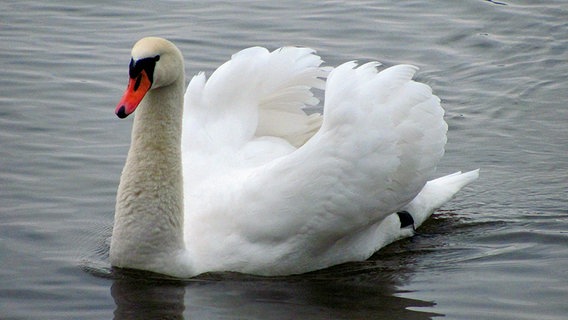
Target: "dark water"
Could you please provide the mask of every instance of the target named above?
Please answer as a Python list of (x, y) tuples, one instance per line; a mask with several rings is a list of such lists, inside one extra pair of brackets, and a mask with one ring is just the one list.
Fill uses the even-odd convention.
[[(0, 319), (154, 319), (167, 316), (172, 319), (325, 319), (427, 319), (438, 316), (454, 319), (565, 319), (568, 312), (568, 3), (564, 1), (441, 1), (319, 1), (191, 1), (137, 2), (91, 1), (4, 1), (0, 5)], [(119, 121), (112, 112), (125, 86), (130, 47), (138, 38), (148, 35), (164, 36), (176, 42), (186, 57), (188, 74), (212, 70), (239, 49), (258, 44), (273, 49), (287, 44), (315, 47), (330, 66), (352, 59), (377, 59), (388, 65), (411, 62), (421, 68), (417, 78), (431, 85), (443, 101), (450, 129), (446, 155), (438, 171), (442, 174), (481, 167), (483, 175), (425, 225), (418, 236), (391, 245), (366, 262), (349, 264), (307, 275), (272, 279), (230, 274), (212, 275), (184, 282), (138, 273), (112, 272), (108, 264), (106, 238), (112, 225), (115, 191), (128, 146), (131, 121)]]

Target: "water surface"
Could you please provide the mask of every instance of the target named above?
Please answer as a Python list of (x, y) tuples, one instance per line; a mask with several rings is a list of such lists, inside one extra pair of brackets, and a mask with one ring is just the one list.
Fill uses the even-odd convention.
[[(182, 319), (303, 319), (428, 319), (439, 316), (456, 319), (564, 319), (568, 311), (568, 215), (566, 195), (568, 190), (568, 89), (568, 5), (563, 1), (405, 1), (378, 3), (374, 1), (191, 1), (141, 2), (120, 4), (113, 1), (5, 1), (0, 4), (0, 67), (0, 317), (6, 319), (151, 319), (163, 316)], [(137, 39), (151, 34), (166, 37), (175, 42), (185, 55), (188, 76), (203, 70), (209, 74), (235, 51), (258, 44), (273, 49), (287, 44), (314, 47), (329, 66), (350, 60), (379, 60), (385, 64), (410, 63), (419, 66), (418, 80), (428, 83), (442, 99), (450, 129), (446, 155), (439, 167), (439, 175), (482, 167), (482, 178), (464, 190), (421, 228), (418, 236), (390, 245), (367, 262), (347, 264), (307, 275), (278, 278), (263, 278), (232, 274), (215, 274), (181, 282), (137, 272), (113, 272), (108, 265), (108, 237), (112, 223), (116, 188), (129, 143), (131, 120), (119, 121), (112, 111), (125, 86), (130, 48)]]

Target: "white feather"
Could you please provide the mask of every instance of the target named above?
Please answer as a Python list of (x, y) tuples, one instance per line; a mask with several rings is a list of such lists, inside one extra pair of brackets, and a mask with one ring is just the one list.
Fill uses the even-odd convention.
[[(460, 189), (478, 176), (476, 172), (447, 177), (426, 183), (443, 155), (447, 129), (439, 99), (428, 86), (411, 80), (418, 68), (402, 64), (378, 72), (379, 62), (372, 62), (359, 66), (354, 62), (347, 62), (332, 70), (321, 66), (322, 61), (312, 49), (288, 47), (272, 51), (256, 47), (242, 50), (220, 67), (207, 80), (203, 73), (192, 78), (185, 95), (181, 151), (183, 166), (184, 210), (168, 214), (183, 216), (184, 249), (167, 259), (160, 251), (160, 244), (148, 239), (146, 257), (119, 260), (120, 252), (133, 252), (117, 240), (111, 258), (121, 266), (134, 267), (180, 276), (190, 276), (209, 271), (234, 271), (268, 275), (276, 275), (306, 272), (344, 262), (365, 259), (386, 244), (413, 233), (401, 227), (395, 211), (408, 210), (414, 218), (416, 227)], [(314, 88), (325, 89), (324, 113), (308, 115), (302, 109), (318, 103), (312, 92)], [(157, 227), (145, 224), (145, 213), (127, 213), (138, 216), (132, 233)], [(122, 207), (128, 207), (132, 195), (124, 194), (119, 197)], [(150, 204), (160, 195), (154, 194), (137, 199)], [(157, 130), (154, 124), (146, 120), (136, 126)], [(136, 163), (128, 162), (128, 175), (136, 175)], [(168, 169), (156, 163), (159, 173), (167, 175)], [(142, 176), (152, 176), (154, 172), (137, 172)], [(167, 101), (171, 97), (163, 95), (157, 101)], [(131, 226), (117, 226), (122, 232)], [(159, 141), (165, 145), (176, 143), (171, 141)], [(161, 93), (150, 90), (153, 97)]]

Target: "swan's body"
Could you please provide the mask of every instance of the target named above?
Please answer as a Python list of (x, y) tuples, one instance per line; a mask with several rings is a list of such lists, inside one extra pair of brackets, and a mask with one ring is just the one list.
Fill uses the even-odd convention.
[[(182, 277), (213, 271), (231, 271), (268, 275), (279, 275), (308, 272), (344, 262), (365, 260), (388, 243), (413, 234), (414, 229), (465, 185), (477, 178), (477, 171), (443, 177), (427, 183), (444, 152), (447, 128), (438, 99), (426, 85), (411, 81), (416, 67), (404, 65), (392, 67), (377, 74), (375, 62), (357, 67), (353, 62), (341, 65), (328, 74), (328, 69), (319, 67), (322, 62), (311, 49), (283, 48), (271, 53), (262, 48), (249, 48), (235, 55), (206, 81), (203, 73), (193, 78), (184, 96), (183, 58), (174, 44), (159, 38), (144, 38), (133, 47), (129, 86), (116, 112), (122, 118), (137, 109), (132, 135), (132, 142), (118, 191), (110, 258), (113, 266), (141, 269)], [(325, 87), (324, 115), (306, 115), (301, 108), (318, 103), (309, 89)]]

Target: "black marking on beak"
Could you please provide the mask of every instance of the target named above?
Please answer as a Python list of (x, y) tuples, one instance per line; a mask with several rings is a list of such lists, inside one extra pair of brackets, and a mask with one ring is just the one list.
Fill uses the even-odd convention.
[[(149, 79), (152, 84), (153, 82), (153, 76), (155, 68), (156, 62), (159, 61), (160, 57), (159, 55), (155, 56), (156, 57), (145, 58), (138, 60), (131, 59), (129, 66), (129, 75), (131, 79), (135, 79), (140, 76), (140, 73), (144, 70)], [(135, 92), (138, 86), (135, 86)], [(139, 80), (137, 80), (137, 84), (139, 84)]]
[(133, 91), (137, 91), (140, 85), (142, 79), (142, 75), (140, 74), (139, 74), (136, 79), (135, 85), (134, 86)]

